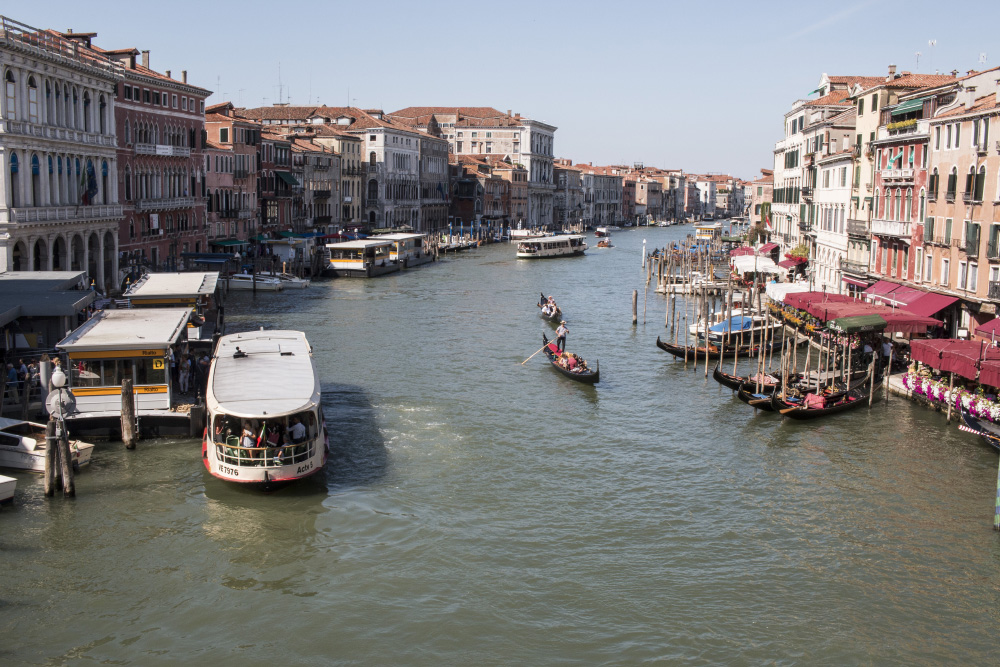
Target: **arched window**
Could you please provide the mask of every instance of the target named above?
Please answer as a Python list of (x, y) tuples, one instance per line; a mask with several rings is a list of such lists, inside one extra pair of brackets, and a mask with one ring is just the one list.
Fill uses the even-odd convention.
[[(49, 81), (45, 80), (45, 87), (46, 111), (46, 122), (50, 125), (56, 125), (56, 106), (52, 94), (52, 87)], [(58, 97), (58, 87), (56, 90), (56, 97)]]
[(100, 134), (107, 134), (107, 116), (106, 118), (107, 104), (104, 95), (101, 95), (99, 99), (99, 112)]
[(35, 123), (39, 122), (38, 106), (39, 102), (38, 97), (38, 88), (34, 77), (29, 77), (28, 82), (28, 118), (29, 122)]
[(973, 200), (978, 202), (983, 200), (986, 175), (986, 168), (984, 164), (979, 170), (975, 177)]
[(873, 209), (875, 217), (880, 217), (880, 191), (876, 190), (874, 196), (874, 205)]
[(5, 93), (6, 97), (5, 112), (5, 118), (11, 120), (17, 120), (17, 113), (16, 82), (11, 71), (7, 70), (4, 77), (5, 83)]
[(370, 167), (375, 167), (377, 158), (376, 159), (376, 154), (373, 150), (370, 154), (369, 161)]
[(933, 170), (928, 183), (928, 192), (931, 200), (936, 200), (939, 187), (939, 172), (937, 166)]
[(918, 222), (925, 223), (926, 205), (926, 193), (922, 188), (919, 195), (919, 201)]
[(126, 202), (131, 201), (132, 197), (131, 171), (129, 166), (126, 166), (124, 176), (124, 193)]
[(16, 207), (20, 206), (20, 202), (19, 179), (18, 175), (19, 169), (19, 161), (16, 153), (11, 153), (9, 158), (10, 176), (10, 181), (11, 185), (10, 190), (10, 203), (11, 207)]
[(949, 174), (948, 179), (946, 196), (948, 200), (953, 201), (956, 195), (957, 189), (957, 167), (953, 167)]
[(912, 188), (908, 188), (906, 194), (905, 211), (905, 215), (904, 220), (909, 221), (911, 220), (912, 212)]
[(31, 206), (40, 206), (40, 162), (37, 155), (32, 155), (31, 160)]

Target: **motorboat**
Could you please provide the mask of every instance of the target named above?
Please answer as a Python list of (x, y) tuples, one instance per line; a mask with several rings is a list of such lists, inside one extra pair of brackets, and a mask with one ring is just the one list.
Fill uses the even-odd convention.
[(312, 280), (305, 278), (300, 278), (288, 273), (280, 273), (275, 276), (280, 280), (284, 289), (303, 289), (310, 286)]
[(17, 479), (16, 478), (0, 475), (0, 503), (12, 502), (16, 488)]
[[(40, 423), (4, 418), (0, 418), (0, 467), (38, 472), (45, 472), (46, 441), (46, 426)], [(74, 467), (80, 467), (90, 463), (94, 445), (78, 440), (70, 439), (69, 448), (72, 455)]]
[(204, 434), (202, 451), (204, 465), (211, 475), (227, 481), (265, 488), (283, 484), (310, 476), (322, 470), (326, 462), (328, 447), (328, 436), (321, 404), (321, 385), (311, 346), (302, 332), (289, 330), (259, 330), (222, 336), (212, 361), (206, 391), (207, 427)]
[(253, 291), (280, 291), (284, 289), (284, 284), (278, 277), (259, 274), (254, 275), (244, 273), (240, 274), (234, 274), (228, 277), (228, 288), (232, 290)]

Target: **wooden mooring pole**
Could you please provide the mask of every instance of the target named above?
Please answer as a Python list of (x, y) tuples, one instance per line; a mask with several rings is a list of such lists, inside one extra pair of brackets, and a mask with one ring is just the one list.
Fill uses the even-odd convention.
[(636, 326), (638, 319), (638, 313), (637, 309), (638, 303), (638, 291), (633, 289), (632, 302), (632, 324)]
[(135, 449), (137, 440), (135, 410), (135, 397), (131, 378), (122, 380), (121, 405), (121, 437), (126, 449), (132, 450)]
[(60, 473), (62, 478), (62, 483), (64, 496), (75, 497), (75, 486), (72, 456), (69, 446), (69, 441), (68, 432), (64, 421), (59, 425), (61, 433), (57, 439), (59, 450)]
[(44, 493), (46, 497), (52, 497), (55, 491), (58, 462), (57, 460), (58, 452), (56, 432), (56, 418), (51, 416), (46, 425), (46, 443), (44, 477)]

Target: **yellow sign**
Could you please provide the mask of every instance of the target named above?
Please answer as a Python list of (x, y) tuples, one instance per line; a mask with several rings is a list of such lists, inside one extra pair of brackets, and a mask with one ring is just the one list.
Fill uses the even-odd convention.
[(153, 369), (156, 370), (162, 370), (164, 367), (164, 360), (162, 359), (154, 359), (153, 362)]
[[(74, 387), (70, 390), (76, 397), (87, 396), (98, 396), (121, 395), (121, 387)], [(140, 386), (134, 387), (134, 393), (141, 394), (163, 394), (167, 393), (168, 389), (166, 385)]]
[(164, 349), (158, 350), (109, 350), (80, 352), (70, 352), (68, 356), (72, 359), (110, 359), (140, 357), (162, 357), (166, 354)]

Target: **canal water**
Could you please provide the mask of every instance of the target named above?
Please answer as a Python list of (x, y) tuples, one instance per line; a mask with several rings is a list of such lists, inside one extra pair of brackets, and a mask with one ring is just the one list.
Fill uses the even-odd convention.
[[(668, 305), (663, 295), (643, 295), (642, 242), (657, 248), (691, 230), (678, 227), (617, 232), (612, 249), (591, 249), (584, 258), (516, 261), (511, 245), (490, 246), (396, 275), (368, 281), (324, 280), (301, 292), (229, 296), (229, 330), (282, 326), (306, 331), (322, 372), (324, 406), (334, 448), (324, 475), (266, 495), (235, 488), (207, 475), (194, 440), (145, 440), (131, 453), (119, 443), (99, 443), (92, 467), (78, 475), (76, 500), (44, 500), (40, 478), (20, 473), (17, 503), (1, 510), (0, 664), (224, 664), (633, 664), (641, 662), (734, 663), (983, 663), (996, 661), (1000, 536), (991, 529), (998, 457), (973, 437), (901, 399), (810, 424), (755, 413), (722, 387), (655, 348)], [(601, 383), (590, 388), (559, 376), (540, 355), (521, 365), (552, 330), (534, 306), (541, 292), (557, 296), (569, 325), (568, 348), (601, 365)], [(631, 290), (640, 290), (639, 326), (631, 325)]]

